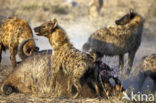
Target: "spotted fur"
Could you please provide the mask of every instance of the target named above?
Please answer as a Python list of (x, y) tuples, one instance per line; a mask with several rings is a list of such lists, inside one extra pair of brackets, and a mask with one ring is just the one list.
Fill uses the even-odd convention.
[(140, 63), (140, 70), (141, 68), (140, 72), (141, 70), (140, 74), (141, 74), (140, 82), (139, 86), (141, 90), (142, 90), (142, 89), (144, 85), (145, 80), (149, 77), (156, 82), (156, 54), (151, 54), (151, 55), (143, 57)]
[[(134, 12), (129, 12), (131, 13), (127, 14), (120, 19), (116, 21), (117, 25), (117, 26), (114, 27), (102, 28), (93, 33), (89, 38), (87, 42), (83, 46), (83, 50), (86, 51), (95, 52), (98, 56), (100, 59), (104, 55), (112, 56), (117, 55), (119, 56), (119, 61), (120, 69), (122, 69), (124, 64), (124, 54), (127, 53), (129, 54), (128, 61), (128, 70), (130, 71), (132, 67), (135, 54), (140, 45), (143, 28), (144, 21), (142, 17), (136, 13)], [(124, 19), (126, 18), (127, 20)]]
[[(24, 20), (20, 19), (16, 17), (11, 17), (9, 18), (4, 20), (0, 26), (0, 61), (1, 63), (1, 58), (2, 50), (4, 50), (9, 49), (10, 53), (10, 57), (12, 64), (13, 68), (16, 64), (16, 60), (15, 57), (18, 51), (17, 49), (20, 43), (24, 40), (29, 38), (33, 38), (32, 31), (28, 23)], [(35, 44), (34, 40), (29, 41), (26, 45), (25, 43), (24, 50), (25, 54), (29, 56), (32, 54), (35, 48)], [(19, 55), (22, 58), (20, 59), (24, 59), (23, 56)]]
[(53, 65), (52, 66), (53, 74), (52, 72), (53, 80), (52, 78), (53, 83), (52, 83), (54, 86), (55, 79), (59, 71), (63, 71), (68, 77), (68, 91), (70, 95), (71, 93), (71, 89), (73, 84), (75, 87), (77, 92), (73, 97), (75, 98), (79, 96), (81, 92), (81, 87), (80, 80), (87, 71), (90, 70), (94, 69), (94, 60), (89, 54), (80, 51), (75, 48), (70, 41), (65, 31), (57, 24), (57, 20), (55, 19), (52, 20), (54, 21), (50, 21), (34, 29), (38, 36), (39, 35), (46, 36), (49, 40), (50, 44), (51, 44), (53, 49), (52, 58)]

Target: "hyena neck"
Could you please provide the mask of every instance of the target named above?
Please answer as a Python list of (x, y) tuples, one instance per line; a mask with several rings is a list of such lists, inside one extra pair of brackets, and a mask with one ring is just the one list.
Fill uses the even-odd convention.
[(62, 52), (70, 49), (73, 49), (74, 47), (72, 43), (68, 42), (69, 43), (64, 43), (64, 44), (53, 48), (53, 50), (57, 52), (62, 51)]
[[(71, 43), (69, 38), (65, 31), (60, 27), (56, 27), (58, 28), (55, 30), (56, 35), (59, 35), (58, 37), (60, 38), (58, 39), (54, 38), (57, 40), (50, 40), (51, 42), (51, 44), (54, 50), (56, 51), (62, 49), (71, 48), (72, 47), (73, 49), (73, 44)], [(53, 35), (53, 34), (52, 33), (52, 35)]]

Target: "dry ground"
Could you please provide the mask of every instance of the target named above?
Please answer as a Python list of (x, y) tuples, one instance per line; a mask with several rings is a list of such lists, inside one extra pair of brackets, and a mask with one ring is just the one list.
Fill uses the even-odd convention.
[[(131, 8), (133, 8), (144, 17), (146, 21), (142, 39), (142, 43), (136, 55), (135, 60), (133, 71), (129, 77), (123, 72), (119, 75), (125, 88), (130, 90), (131, 86), (137, 94), (140, 89), (139, 82), (141, 78), (139, 74), (141, 69), (138, 66), (140, 61), (143, 56), (149, 55), (156, 52), (156, 11), (155, 0), (104, 0), (104, 8), (102, 9), (101, 16), (94, 19), (96, 20), (90, 21), (88, 18), (88, 0), (75, 0), (80, 5), (73, 7), (69, 4), (64, 1), (66, 0), (0, 0), (0, 21), (6, 17), (12, 16), (16, 16), (27, 20), (30, 24), (32, 28), (39, 25), (48, 20), (54, 17), (58, 19), (59, 23), (67, 32), (72, 42), (76, 48), (81, 49), (82, 45), (86, 42), (90, 34), (102, 27), (109, 26), (114, 26), (114, 20), (120, 15), (126, 12)], [(33, 102), (37, 103), (52, 102), (57, 103), (55, 102), (61, 103), (65, 102), (88, 103), (92, 102), (97, 103), (120, 103), (121, 101), (114, 97), (110, 98), (109, 100), (93, 98), (93, 99), (86, 98), (74, 99), (68, 99), (63, 97), (57, 98), (40, 98), (33, 96), (21, 94), (13, 94), (9, 96), (0, 96), (0, 102), (5, 103), (5, 102), (10, 103)], [(11, 72), (10, 64), (9, 55), (8, 51), (2, 55), (2, 64), (0, 68), (0, 81), (5, 77)], [(52, 49), (47, 39), (43, 37), (38, 37), (34, 35), (38, 39), (37, 44), (41, 49)], [(112, 58), (108, 57), (104, 57), (103, 60), (112, 67), (118, 67), (118, 59), (115, 57)], [(155, 82), (150, 79), (145, 82), (144, 87), (142, 91), (146, 90), (149, 84), (149, 89), (155, 93), (156, 89)], [(125, 67), (126, 70), (126, 64)]]

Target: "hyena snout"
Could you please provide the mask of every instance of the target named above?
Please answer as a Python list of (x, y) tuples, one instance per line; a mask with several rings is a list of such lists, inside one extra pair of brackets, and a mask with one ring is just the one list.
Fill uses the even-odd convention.
[(34, 30), (37, 34), (35, 35), (43, 36), (47, 36), (53, 32), (55, 31), (55, 30), (58, 26), (57, 20), (55, 19), (51, 20), (53, 21), (49, 21), (39, 26), (34, 28)]
[(34, 31), (39, 34), (36, 35), (40, 35), (41, 33), (41, 28), (44, 28), (40, 26), (39, 27), (35, 27), (34, 30)]
[(130, 22), (136, 15), (136, 13), (131, 10), (129, 14), (127, 14), (118, 20), (115, 21), (116, 25), (124, 25)]
[(47, 34), (51, 32), (51, 28), (50, 27), (42, 26), (37, 26), (39, 27), (35, 27), (34, 30), (36, 34), (36, 35), (41, 36), (47, 36), (49, 35)]

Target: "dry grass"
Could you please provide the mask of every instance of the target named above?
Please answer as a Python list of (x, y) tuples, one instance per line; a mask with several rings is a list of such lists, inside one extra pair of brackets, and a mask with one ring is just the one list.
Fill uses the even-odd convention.
[[(145, 27), (143, 35), (143, 41), (142, 45), (136, 55), (135, 65), (139, 63), (138, 62), (144, 55), (148, 55), (152, 53), (156, 52), (156, 46), (155, 48), (156, 40), (156, 9), (155, 5), (156, 1), (154, 0), (119, 0), (121, 1), (115, 0), (104, 0), (104, 6), (105, 6), (102, 11), (100, 16), (95, 19), (95, 21), (89, 21), (88, 16), (88, 1), (90, 0), (76, 0), (80, 5), (76, 7), (72, 7), (71, 5), (64, 2), (66, 0), (0, 0), (0, 22), (1, 20), (2, 15), (3, 17), (16, 16), (27, 20), (30, 24), (33, 27), (46, 21), (51, 19), (52, 17), (56, 17), (61, 25), (66, 29), (70, 36), (74, 41), (79, 42), (75, 45), (80, 48), (81, 40), (83, 38), (77, 38), (78, 36), (76, 35), (80, 35), (82, 37), (86, 35), (89, 35), (96, 30), (102, 27), (104, 27), (110, 25), (114, 25), (114, 20), (116, 19), (117, 15), (121, 14), (129, 10), (129, 8), (134, 8), (138, 12), (144, 17), (146, 21), (145, 23)], [(24, 102), (48, 103), (46, 102), (54, 103), (58, 102), (59, 103), (73, 102), (80, 103), (120, 103), (121, 101), (115, 97), (110, 98), (109, 100), (94, 98), (89, 98), (71, 99), (62, 97), (58, 98), (39, 98), (35, 96), (26, 95), (22, 94), (11, 94), (13, 95), (5, 96), (0, 96), (0, 102), (3, 103), (26, 103)], [(6, 62), (3, 62), (0, 68), (0, 81), (6, 77), (11, 71), (12, 70)], [(114, 62), (113, 60), (106, 57), (105, 59), (104, 57), (105, 62), (109, 64), (109, 65), (116, 66), (116, 62), (117, 58)], [(128, 79), (128, 75), (122, 74), (125, 75), (126, 79)], [(137, 74), (134, 70), (135, 76), (137, 75)], [(137, 71), (139, 71), (138, 68)]]
[(55, 99), (49, 98), (40, 98), (33, 96), (21, 94), (12, 94), (6, 97), (2, 96), (4, 97), (0, 96), (0, 102), (3, 103), (72, 103), (70, 102), (75, 103), (123, 103), (123, 102), (114, 97), (110, 98), (110, 100), (103, 99), (93, 98), (84, 98), (74, 99), (62, 97), (56, 98)]

